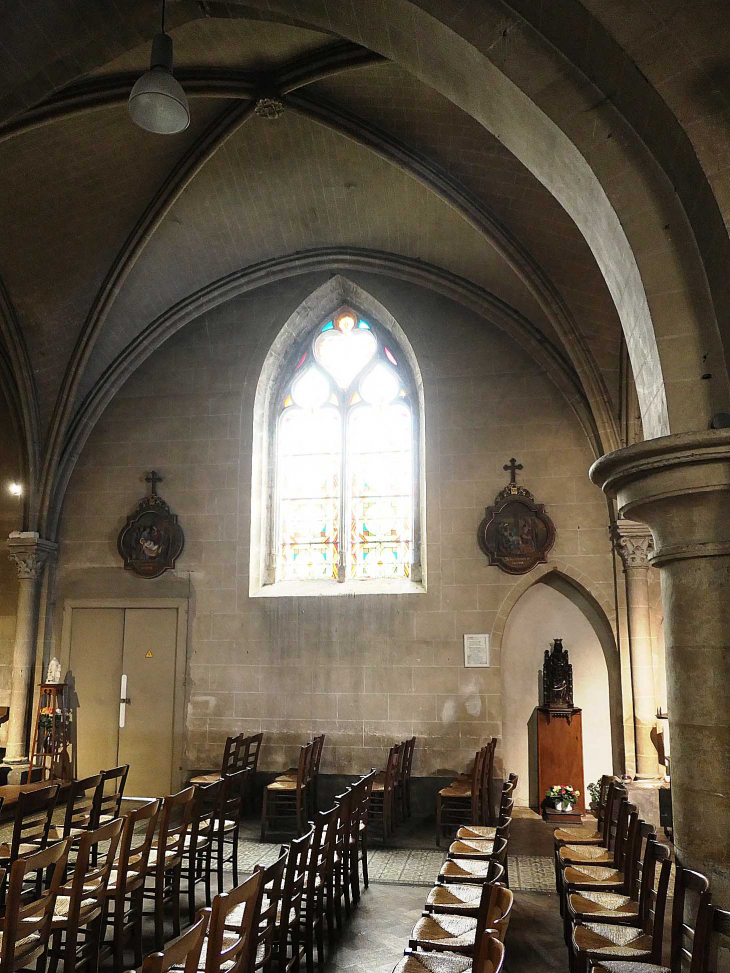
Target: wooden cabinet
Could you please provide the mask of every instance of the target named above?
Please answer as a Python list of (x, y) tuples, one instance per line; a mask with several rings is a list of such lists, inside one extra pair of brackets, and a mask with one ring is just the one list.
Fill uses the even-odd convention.
[(537, 707), (538, 783), (541, 808), (548, 789), (555, 785), (570, 785), (581, 794), (572, 814), (557, 812), (549, 808), (543, 808), (543, 815), (546, 820), (568, 823), (572, 821), (579, 822), (581, 815), (585, 813), (585, 806), (581, 710), (577, 708), (559, 713), (546, 707)]

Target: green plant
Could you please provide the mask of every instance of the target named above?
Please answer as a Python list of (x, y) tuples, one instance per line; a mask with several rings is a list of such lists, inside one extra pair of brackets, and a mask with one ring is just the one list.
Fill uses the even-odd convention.
[(587, 788), (591, 798), (591, 805), (598, 805), (600, 796), (600, 782), (594, 782), (588, 784)]
[(565, 803), (572, 804), (576, 803), (580, 795), (580, 791), (575, 789), (570, 785), (554, 785), (546, 792), (546, 797), (556, 803), (560, 802)]

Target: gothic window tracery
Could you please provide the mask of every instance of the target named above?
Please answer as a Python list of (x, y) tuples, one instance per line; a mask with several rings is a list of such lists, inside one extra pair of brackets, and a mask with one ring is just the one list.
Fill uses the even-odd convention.
[(320, 323), (295, 351), (277, 403), (275, 458), (275, 522), (272, 540), (276, 581), (361, 581), (411, 578), (414, 558), (414, 536), (417, 438), (415, 432), (413, 386), (410, 371), (388, 331), (347, 307)]

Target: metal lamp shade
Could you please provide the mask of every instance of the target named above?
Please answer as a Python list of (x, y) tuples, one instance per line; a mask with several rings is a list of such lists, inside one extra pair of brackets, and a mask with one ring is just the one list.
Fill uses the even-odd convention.
[(133, 121), (140, 127), (150, 132), (158, 134), (173, 134), (183, 131), (188, 127), (190, 120), (188, 101), (181, 86), (172, 75), (172, 39), (162, 32), (154, 38), (152, 48), (150, 70), (138, 79), (130, 93), (128, 108)]

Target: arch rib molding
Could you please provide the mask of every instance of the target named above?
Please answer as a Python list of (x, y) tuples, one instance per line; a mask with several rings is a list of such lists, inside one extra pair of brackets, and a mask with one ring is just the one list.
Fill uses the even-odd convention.
[(327, 248), (300, 252), (259, 263), (219, 279), (183, 299), (151, 322), (109, 366), (85, 399), (69, 427), (44, 520), (47, 536), (55, 537), (66, 488), (75, 463), (91, 431), (115, 393), (146, 359), (170, 337), (190, 322), (233, 298), (281, 280), (308, 273), (356, 271), (379, 274), (422, 286), (471, 310), (508, 334), (543, 368), (571, 405), (585, 432), (596, 456), (601, 454), (601, 443), (596, 424), (577, 372), (558, 349), (525, 317), (485, 289), (443, 269), (414, 259), (381, 251), (355, 248)]

